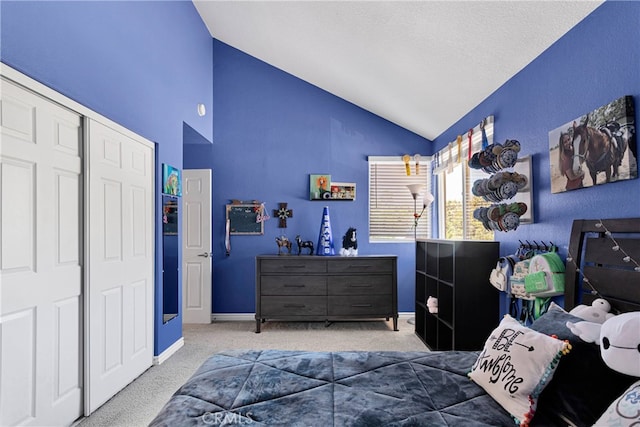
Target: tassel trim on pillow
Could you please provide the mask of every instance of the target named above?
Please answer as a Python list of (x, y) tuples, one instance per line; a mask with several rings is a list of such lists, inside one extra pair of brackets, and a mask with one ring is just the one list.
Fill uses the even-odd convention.
[[(516, 424), (518, 424), (522, 427), (528, 427), (535, 414), (537, 405), (537, 399), (545, 387), (552, 377), (562, 356), (568, 354), (572, 348), (572, 347), (568, 340), (564, 340), (564, 345), (560, 351), (559, 350), (545, 370), (539, 382), (529, 397), (530, 409), (524, 416), (521, 421), (514, 417)], [(558, 337), (554, 335), (551, 337), (558, 339)]]

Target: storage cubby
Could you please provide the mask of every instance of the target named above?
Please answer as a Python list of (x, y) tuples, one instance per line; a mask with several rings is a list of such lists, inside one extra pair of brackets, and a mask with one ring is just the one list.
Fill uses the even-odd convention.
[[(416, 244), (416, 298), (415, 305), (416, 323), (415, 332), (431, 350), (480, 350), (488, 335), (499, 324), (499, 293), (489, 282), (489, 275), (499, 256), (499, 242), (425, 239), (417, 239)], [(429, 296), (438, 297), (438, 313), (430, 313), (426, 303)]]

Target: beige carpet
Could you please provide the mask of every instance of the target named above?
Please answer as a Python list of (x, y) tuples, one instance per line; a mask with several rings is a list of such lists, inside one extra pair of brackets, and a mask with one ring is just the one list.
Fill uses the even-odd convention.
[(185, 325), (183, 333), (185, 345), (164, 363), (149, 369), (90, 416), (78, 422), (80, 427), (106, 426), (113, 427), (120, 426), (135, 427), (148, 425), (175, 391), (186, 381), (207, 357), (218, 351), (228, 349), (271, 349), (321, 351), (417, 351), (429, 351), (414, 333), (414, 325), (407, 323), (408, 318), (401, 318), (398, 325), (399, 331), (393, 332), (391, 321), (335, 322), (326, 327), (324, 322), (264, 322), (260, 335), (255, 333), (255, 322), (248, 321), (218, 322), (206, 325)]

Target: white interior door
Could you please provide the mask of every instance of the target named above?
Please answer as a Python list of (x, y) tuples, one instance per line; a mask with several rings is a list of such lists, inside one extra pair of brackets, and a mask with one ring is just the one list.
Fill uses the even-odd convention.
[(81, 297), (82, 283), (81, 260), (81, 166), (82, 133), (81, 116), (2, 78), (0, 94), (0, 122), (2, 143), (0, 159), (0, 241), (0, 425), (68, 425), (82, 415), (82, 314)]
[(212, 278), (211, 229), (211, 169), (184, 169), (183, 174), (183, 303), (183, 323), (210, 323), (212, 311)]
[(85, 410), (88, 415), (152, 365), (153, 354), (154, 266), (154, 146), (147, 141), (112, 129), (94, 120), (87, 120), (88, 136), (88, 210), (86, 214), (87, 280), (88, 330), (87, 363), (88, 382)]

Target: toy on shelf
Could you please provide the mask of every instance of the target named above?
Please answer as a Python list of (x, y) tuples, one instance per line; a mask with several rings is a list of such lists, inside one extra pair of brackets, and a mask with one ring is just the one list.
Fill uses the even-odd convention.
[(284, 249), (287, 249), (289, 254), (291, 253), (292, 246), (292, 242), (285, 236), (275, 237), (276, 242), (278, 246), (278, 255), (280, 255), (284, 253)]
[(306, 248), (309, 249), (309, 255), (313, 255), (314, 251), (314, 246), (312, 241), (302, 241), (300, 235), (296, 235), (296, 241), (298, 248), (298, 255), (300, 255), (302, 251), (302, 249)]
[(427, 300), (427, 307), (429, 312), (433, 314), (437, 314), (438, 312), (438, 299), (432, 296), (429, 296)]
[(342, 243), (342, 247), (339, 253), (343, 256), (356, 256), (358, 253), (357, 235), (356, 228), (350, 227), (346, 233), (343, 237)]

